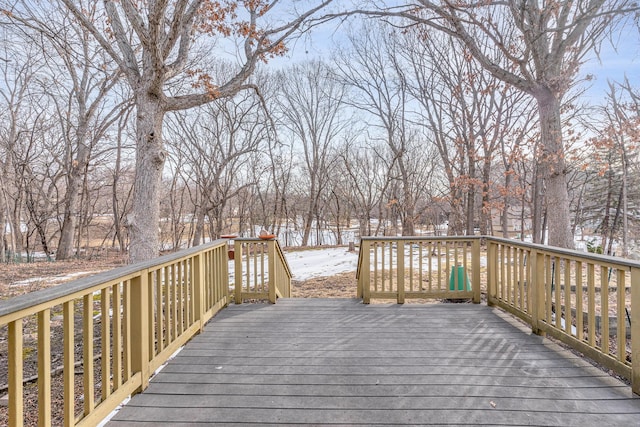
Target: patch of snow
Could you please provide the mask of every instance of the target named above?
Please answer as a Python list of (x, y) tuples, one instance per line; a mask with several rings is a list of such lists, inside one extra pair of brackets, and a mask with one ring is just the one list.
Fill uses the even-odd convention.
[[(303, 281), (321, 277), (326, 277), (347, 272), (353, 272), (357, 271), (358, 251), (349, 252), (347, 247), (311, 249), (283, 252), (289, 265), (294, 280)], [(413, 258), (414, 269), (418, 267), (420, 256), (415, 250), (410, 253), (408, 251), (405, 256), (405, 265), (409, 265), (409, 257)], [(394, 249), (390, 260), (388, 251), (385, 251), (385, 268), (389, 268), (389, 262), (393, 266), (397, 266), (397, 253)], [(444, 256), (439, 260), (437, 256), (432, 255), (430, 258), (432, 270), (438, 269), (439, 263), (441, 268), (445, 267)], [(230, 287), (234, 282), (234, 262), (229, 262)], [(249, 262), (249, 276), (254, 277), (255, 263)], [(423, 268), (427, 268), (428, 255), (423, 253), (422, 260)], [(482, 255), (480, 261), (481, 266), (487, 266), (486, 256)], [(379, 252), (377, 261), (379, 270), (382, 267), (382, 257)], [(375, 261), (373, 253), (371, 253), (371, 264)], [(466, 260), (471, 265), (471, 256)], [(265, 275), (268, 267), (265, 261)], [(247, 265), (243, 260), (243, 270)], [(258, 263), (258, 270), (262, 265)]]
[[(565, 331), (566, 327), (566, 321), (564, 317), (561, 317), (560, 320), (560, 324), (562, 330)], [(574, 337), (577, 336), (577, 328), (573, 325), (571, 325), (571, 333)], [(555, 323), (556, 321), (556, 317), (555, 313), (552, 313), (552, 322)]]
[(348, 272), (354, 272), (357, 270), (358, 252), (349, 252), (347, 247), (341, 247), (337, 248), (312, 249), (308, 250), (285, 252), (285, 256), (290, 267), (294, 280), (298, 280), (302, 281), (320, 277), (332, 276), (339, 273)]
[(32, 283), (37, 282), (47, 282), (50, 284), (56, 284), (67, 281), (79, 276), (84, 276), (98, 273), (100, 271), (87, 271), (83, 272), (78, 272), (70, 273), (65, 275), (42, 277), (30, 278), (12, 283), (9, 287), (17, 287), (26, 286)]

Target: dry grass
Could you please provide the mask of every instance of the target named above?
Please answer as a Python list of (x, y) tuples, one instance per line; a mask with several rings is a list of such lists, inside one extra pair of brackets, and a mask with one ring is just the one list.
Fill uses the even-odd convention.
[(347, 273), (342, 273), (332, 276), (315, 278), (304, 281), (292, 281), (292, 297), (297, 298), (356, 298), (357, 285), (356, 272), (349, 272)]

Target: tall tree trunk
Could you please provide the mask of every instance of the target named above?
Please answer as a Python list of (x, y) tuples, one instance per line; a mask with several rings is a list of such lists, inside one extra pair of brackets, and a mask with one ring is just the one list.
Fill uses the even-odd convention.
[[(505, 172), (505, 188), (503, 202), (503, 208), (501, 218), (502, 237), (509, 238), (509, 220), (510, 198), (510, 192), (512, 177), (511, 168), (507, 165)], [(521, 228), (521, 235), (524, 233), (524, 229)], [(524, 211), (524, 203), (521, 210)]]
[(606, 248), (603, 244), (603, 250), (606, 249), (606, 255), (613, 255), (613, 243), (615, 239), (615, 234), (619, 228), (619, 224), (621, 219), (622, 208), (623, 202), (623, 188), (621, 188), (618, 197), (617, 205), (611, 227), (609, 233), (608, 245)]
[(545, 203), (544, 194), (542, 173), (540, 164), (535, 164), (532, 178), (533, 182), (531, 198), (532, 210), (532, 237), (533, 243), (542, 243), (544, 231), (543, 228), (543, 221), (542, 221)]
[(0, 189), (0, 251), (0, 263), (6, 262), (6, 250), (7, 245), (5, 244), (6, 240), (6, 225), (8, 222), (5, 216), (5, 198)]
[[(119, 126), (116, 152), (116, 156), (114, 168), (112, 194), (112, 208), (114, 223), (115, 240), (118, 240), (119, 251), (123, 252), (126, 246), (122, 228), (122, 220), (124, 213), (120, 211), (120, 200), (118, 196), (120, 175), (121, 171), (122, 149), (122, 139), (121, 135), (122, 131), (122, 126)], [(128, 197), (125, 197), (124, 202), (124, 207), (126, 207)]]
[(22, 258), (22, 253), (25, 249), (25, 238), (24, 234), (22, 230), (22, 218), (21, 214), (22, 202), (22, 197), (24, 196), (19, 195), (16, 199), (13, 207), (12, 224), (11, 230), (13, 238), (13, 245), (14, 257), (19, 260), (23, 259)]
[(475, 171), (475, 162), (473, 158), (472, 148), (469, 149), (469, 172), (466, 196), (467, 201), (466, 214), (466, 222), (465, 226), (466, 230), (466, 235), (470, 236), (474, 234), (474, 227), (476, 210)]
[[(7, 225), (12, 224), (9, 218), (9, 207), (5, 184), (7, 181), (5, 171), (3, 170), (0, 176), (0, 262), (5, 263), (7, 260), (7, 251), (12, 245), (7, 244)], [(10, 229), (8, 233), (12, 233)]]
[(73, 161), (68, 175), (63, 216), (63, 221), (60, 238), (56, 255), (56, 260), (64, 260), (73, 257), (74, 247), (74, 238), (80, 206), (80, 195), (89, 157), (89, 149), (83, 141), (85, 131), (81, 125), (78, 130), (78, 150), (75, 161)]
[(574, 239), (571, 232), (569, 203), (564, 152), (561, 129), (560, 102), (549, 89), (543, 88), (535, 94), (538, 107), (540, 121), (543, 152), (541, 162), (542, 169), (546, 185), (545, 197), (547, 206), (552, 208), (547, 210), (549, 245), (566, 248), (574, 248)]
[(205, 218), (207, 212), (207, 208), (204, 205), (205, 202), (204, 199), (201, 201), (202, 205), (197, 208), (197, 213), (196, 224), (193, 237), (192, 246), (198, 246), (202, 243), (202, 239), (204, 234), (204, 230)]
[(481, 235), (488, 235), (490, 230), (492, 227), (492, 210), (490, 207), (490, 179), (491, 167), (490, 156), (487, 156), (483, 164), (482, 180), (481, 191), (482, 191), (481, 198), (482, 202), (480, 212), (480, 220), (479, 229)]
[(398, 158), (398, 163), (402, 178), (403, 206), (399, 207), (402, 214), (402, 236), (415, 236), (415, 203), (414, 196), (411, 189), (411, 183), (410, 174), (405, 165), (402, 151)]
[(308, 246), (314, 215), (317, 210), (317, 194), (316, 188), (315, 179), (313, 176), (310, 188), (310, 196), (311, 198), (309, 207), (306, 213), (306, 217), (304, 220), (304, 224), (303, 237), (302, 241), (301, 246)]
[(128, 224), (130, 231), (130, 251), (129, 258), (131, 263), (152, 259), (158, 256), (158, 248), (160, 248), (160, 238), (158, 230), (160, 217), (159, 207), (161, 180), (166, 154), (163, 148), (162, 135), (162, 125), (165, 112), (162, 102), (157, 95), (148, 90), (142, 90), (136, 94), (137, 125), (136, 130), (136, 143), (137, 147), (136, 168), (132, 206), (132, 212), (128, 219)]
[(607, 170), (607, 188), (606, 201), (604, 206), (604, 210), (603, 217), (601, 224), (601, 246), (603, 250), (607, 248), (607, 244), (610, 233), (610, 214), (612, 206), (612, 196), (613, 189), (612, 178), (613, 174), (611, 170)]

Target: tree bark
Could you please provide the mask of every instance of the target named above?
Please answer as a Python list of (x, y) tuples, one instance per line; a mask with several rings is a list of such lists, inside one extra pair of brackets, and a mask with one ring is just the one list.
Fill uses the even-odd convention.
[[(509, 238), (509, 220), (510, 198), (510, 191), (512, 179), (511, 167), (507, 163), (505, 171), (505, 188), (503, 200), (503, 207), (501, 215), (501, 219), (502, 237)], [(524, 233), (524, 229), (521, 229), (521, 234)], [(522, 213), (524, 210), (524, 203), (522, 207)]]
[(160, 190), (163, 167), (165, 162), (166, 154), (163, 148), (162, 135), (162, 127), (165, 109), (159, 97), (150, 90), (140, 90), (135, 97), (137, 115), (136, 122), (136, 167), (132, 207), (132, 211), (128, 219), (128, 223), (130, 238), (130, 263), (156, 258), (159, 254), (160, 240), (158, 229), (160, 218)]
[(491, 184), (490, 180), (491, 170), (491, 165), (490, 156), (486, 156), (483, 165), (482, 179), (481, 192), (482, 190), (481, 198), (482, 202), (480, 212), (480, 235), (488, 235), (490, 230), (492, 227), (492, 216), (491, 214), (492, 210), (490, 206), (490, 192)]
[(547, 210), (549, 228), (548, 233), (549, 237), (548, 241), (549, 245), (566, 248), (574, 248), (574, 238), (571, 232), (569, 201), (567, 186), (567, 176), (561, 127), (560, 102), (548, 88), (542, 88), (534, 94), (537, 102), (540, 121), (542, 144), (543, 150), (540, 161), (546, 182), (546, 206), (552, 208)]
[(84, 136), (87, 129), (81, 126), (78, 130), (77, 137), (79, 141), (77, 146), (78, 150), (76, 158), (72, 163), (68, 176), (63, 218), (60, 238), (56, 255), (56, 260), (63, 260), (73, 257), (74, 247), (74, 239), (78, 213), (80, 204), (80, 195), (89, 158), (89, 149), (84, 142)]
[(468, 171), (466, 197), (467, 201), (466, 212), (466, 222), (465, 226), (466, 230), (466, 235), (474, 235), (476, 207), (476, 187), (475, 182), (476, 176), (476, 169), (474, 148), (470, 143), (467, 148), (468, 152)]
[(402, 219), (402, 236), (415, 236), (415, 200), (411, 187), (411, 183), (410, 174), (404, 163), (404, 150), (402, 150), (399, 155), (398, 159), (400, 172), (401, 172), (403, 189), (403, 202), (401, 207)]

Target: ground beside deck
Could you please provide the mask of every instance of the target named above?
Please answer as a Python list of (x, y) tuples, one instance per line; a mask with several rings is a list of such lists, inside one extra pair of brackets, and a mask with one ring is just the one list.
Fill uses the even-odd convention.
[(320, 299), (284, 299), (274, 305), (258, 304), (231, 305), (210, 322), (203, 333), (195, 338), (153, 379), (145, 392), (134, 397), (107, 426), (114, 427), (149, 425), (304, 425), (486, 425), (625, 426), (640, 425), (640, 398), (633, 397), (630, 388), (571, 353), (540, 337), (529, 334), (507, 315), (483, 305), (459, 304), (364, 305), (358, 300)]

